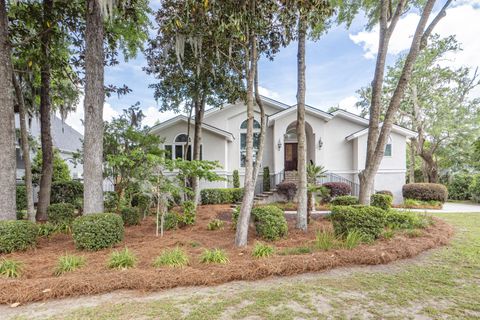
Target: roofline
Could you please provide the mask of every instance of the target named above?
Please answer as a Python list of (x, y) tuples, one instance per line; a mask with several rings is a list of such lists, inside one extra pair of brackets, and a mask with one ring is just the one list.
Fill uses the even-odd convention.
[[(296, 110), (297, 104), (290, 106), (288, 109), (282, 110), (269, 116), (268, 119), (268, 126), (272, 125), (275, 120), (280, 117)], [(321, 110), (308, 105), (305, 105), (305, 110), (315, 114), (328, 121), (334, 117), (331, 114)]]
[[(268, 97), (261, 95), (260, 94), (261, 100), (265, 102), (278, 108), (283, 109), (282, 111), (289, 108), (289, 106), (288, 105)], [(224, 110), (231, 107), (232, 106), (236, 104), (234, 103), (228, 103), (219, 107), (213, 107), (205, 111), (204, 116), (205, 117)]]
[[(401, 134), (407, 137), (415, 137), (419, 134), (416, 132), (403, 127), (393, 124), (392, 126), (392, 130), (393, 132)], [(368, 133), (369, 128), (367, 127), (351, 134), (348, 136), (344, 138), (348, 141), (349, 141), (353, 140)], [(380, 127), (384, 124), (383, 123), (379, 125), (381, 126)]]
[(342, 109), (339, 109), (331, 113), (331, 115), (336, 116), (342, 116), (346, 118), (357, 122), (358, 123), (369, 125), (369, 120), (353, 113)]

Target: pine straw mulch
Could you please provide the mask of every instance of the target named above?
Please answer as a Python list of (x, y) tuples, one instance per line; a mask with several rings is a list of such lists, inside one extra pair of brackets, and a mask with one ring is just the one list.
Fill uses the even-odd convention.
[[(179, 286), (187, 286), (214, 285), (236, 280), (255, 280), (271, 276), (281, 276), (325, 270), (340, 266), (385, 264), (395, 260), (412, 257), (428, 249), (447, 244), (454, 231), (447, 223), (435, 218), (435, 224), (423, 231), (421, 236), (414, 238), (398, 235), (389, 240), (381, 240), (369, 245), (361, 245), (351, 250), (338, 249), (293, 256), (283, 256), (277, 255), (264, 259), (255, 259), (251, 257), (251, 251), (256, 238), (253, 226), (249, 233), (249, 246), (240, 250), (233, 246), (234, 232), (229, 221), (223, 230), (207, 231), (206, 226), (210, 220), (217, 217), (225, 219), (230, 216), (230, 209), (228, 205), (199, 206), (196, 225), (185, 229), (166, 232), (163, 238), (156, 238), (154, 217), (150, 217), (139, 226), (127, 228), (124, 242), (116, 247), (118, 250), (126, 246), (137, 255), (138, 262), (135, 268), (126, 270), (112, 270), (105, 267), (108, 256), (115, 248), (94, 252), (80, 252), (75, 250), (71, 236), (60, 234), (48, 239), (41, 239), (36, 248), (24, 252), (8, 254), (2, 257), (21, 261), (24, 266), (22, 277), (17, 279), (0, 278), (0, 303), (21, 303), (73, 296), (103, 293), (121, 289), (132, 289), (144, 291), (162, 290)], [(308, 234), (294, 229), (295, 222), (290, 220), (288, 238), (275, 242), (275, 246), (280, 250), (287, 247), (305, 246), (313, 243), (317, 230), (332, 227), (329, 221), (318, 217), (310, 223)], [(163, 249), (181, 246), (189, 253), (190, 265), (182, 269), (162, 268), (156, 269), (151, 266), (153, 260)], [(86, 265), (77, 271), (60, 276), (52, 276), (59, 256), (67, 253), (86, 256)], [(207, 265), (199, 263), (199, 257), (204, 248), (221, 248), (227, 252), (230, 262), (225, 265)]]

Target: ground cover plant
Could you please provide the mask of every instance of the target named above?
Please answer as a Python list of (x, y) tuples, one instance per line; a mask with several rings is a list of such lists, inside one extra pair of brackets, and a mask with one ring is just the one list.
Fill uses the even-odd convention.
[(16, 278), (20, 276), (22, 271), (23, 264), (20, 262), (15, 260), (7, 259), (2, 258), (1, 260), (0, 258), (0, 276), (1, 276), (9, 278)]
[(273, 246), (259, 242), (256, 242), (252, 251), (252, 256), (256, 258), (263, 258), (268, 257), (274, 254), (275, 250), (275, 248)]
[(213, 219), (208, 223), (207, 228), (208, 230), (212, 231), (220, 229), (224, 227), (224, 222), (221, 220), (217, 219)]
[(123, 269), (130, 268), (134, 267), (137, 261), (137, 259), (133, 253), (127, 248), (125, 247), (124, 249), (120, 251), (116, 251), (112, 252), (109, 258), (108, 263), (108, 267), (112, 269)]
[(86, 261), (85, 257), (81, 256), (73, 255), (69, 254), (65, 254), (59, 258), (57, 266), (55, 269), (54, 274), (58, 276), (68, 272), (71, 272), (76, 270), (84, 266), (85, 265)]
[(188, 255), (185, 251), (178, 247), (171, 250), (165, 250), (153, 261), (153, 266), (157, 268), (165, 266), (172, 267), (183, 267), (188, 265), (189, 261)]
[(403, 204), (397, 207), (401, 207), (409, 209), (442, 209), (443, 205), (442, 202), (434, 200), (425, 201), (421, 200), (411, 199), (405, 198)]

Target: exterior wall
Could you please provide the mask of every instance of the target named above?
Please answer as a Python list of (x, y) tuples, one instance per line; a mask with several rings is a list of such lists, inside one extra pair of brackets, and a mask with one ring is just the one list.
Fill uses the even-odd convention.
[(380, 190), (388, 190), (392, 192), (394, 200), (394, 204), (401, 204), (403, 201), (402, 188), (406, 181), (405, 172), (383, 172), (379, 171), (379, 173), (375, 176), (375, 180), (374, 189), (379, 191)]

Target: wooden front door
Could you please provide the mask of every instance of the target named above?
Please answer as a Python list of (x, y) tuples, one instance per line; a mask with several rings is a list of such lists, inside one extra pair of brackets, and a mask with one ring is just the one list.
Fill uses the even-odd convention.
[(298, 158), (297, 153), (297, 147), (298, 143), (285, 143), (285, 171), (296, 171), (297, 169)]

